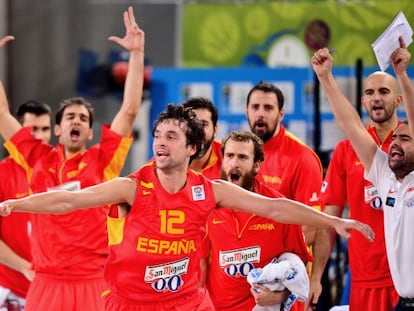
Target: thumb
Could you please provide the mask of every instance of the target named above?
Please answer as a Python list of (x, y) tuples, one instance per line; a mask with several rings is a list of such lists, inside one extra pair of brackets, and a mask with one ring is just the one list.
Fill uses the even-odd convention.
[(108, 40), (118, 44), (120, 44), (121, 38), (120, 38), (116, 36), (110, 36), (108, 39)]

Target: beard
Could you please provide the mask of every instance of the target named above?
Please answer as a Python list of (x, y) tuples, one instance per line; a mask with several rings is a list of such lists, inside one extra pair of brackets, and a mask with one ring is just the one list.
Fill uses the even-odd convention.
[[(410, 173), (414, 168), (414, 157), (410, 155), (410, 153), (406, 153), (402, 148), (395, 146), (393, 147), (388, 152), (388, 164), (390, 168), (396, 176), (397, 178), (402, 179)], [(396, 156), (392, 157), (392, 152), (400, 152)]]
[[(254, 123), (250, 127), (252, 132), (262, 139), (263, 142), (266, 142), (272, 138), (276, 130), (276, 127), (272, 129), (269, 128), (268, 125), (260, 121)], [(260, 129), (257, 128), (258, 124), (260, 127)]]
[(253, 191), (255, 176), (256, 174), (251, 170), (243, 176), (239, 170), (232, 170), (228, 172), (228, 173), (223, 170), (221, 170), (221, 180), (225, 180), (238, 185), (243, 188), (249, 191)]
[(389, 166), (398, 179), (402, 179), (410, 173), (414, 168), (414, 164), (411, 160), (410, 163), (402, 162), (394, 163), (396, 162), (389, 159), (388, 162)]
[(376, 115), (374, 112), (376, 111), (368, 111), (369, 118), (375, 122), (380, 124), (384, 123), (388, 121), (393, 117), (393, 113), (390, 113), (384, 108), (381, 115)]
[(202, 148), (199, 153), (198, 152), (197, 159), (198, 159), (202, 158), (207, 152), (212, 144), (212, 143), (214, 139), (209, 139), (211, 140), (206, 140), (202, 146)]

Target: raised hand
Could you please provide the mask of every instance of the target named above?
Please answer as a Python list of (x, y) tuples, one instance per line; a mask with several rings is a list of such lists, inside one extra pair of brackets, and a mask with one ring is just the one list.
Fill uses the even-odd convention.
[(122, 38), (114, 36), (109, 37), (109, 40), (118, 44), (129, 51), (139, 50), (137, 51), (144, 51), (145, 40), (145, 36), (143, 30), (139, 28), (139, 27), (135, 20), (133, 9), (132, 7), (128, 7), (128, 10), (124, 12), (123, 16), (124, 18), (124, 22), (126, 30), (126, 35)]
[(394, 51), (391, 57), (392, 65), (396, 74), (401, 74), (405, 72), (409, 64), (410, 59), (411, 55), (407, 48), (403, 38), (399, 36), (400, 47)]
[(312, 65), (314, 70), (318, 77), (328, 74), (331, 71), (333, 63), (333, 59), (328, 49), (326, 48), (322, 48), (324, 49), (320, 49), (314, 53), (314, 55), (311, 60)]
[(0, 39), (0, 48), (2, 48), (4, 46), (10, 41), (14, 40), (15, 38), (14, 36), (8, 35), (9, 36), (4, 36), (4, 37)]

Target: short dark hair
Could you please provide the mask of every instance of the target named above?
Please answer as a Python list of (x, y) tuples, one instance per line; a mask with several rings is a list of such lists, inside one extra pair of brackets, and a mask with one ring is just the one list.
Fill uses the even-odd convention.
[(212, 120), (213, 126), (216, 126), (218, 121), (218, 109), (214, 105), (211, 100), (205, 97), (192, 97), (183, 103), (184, 108), (201, 109), (205, 109), (209, 111), (210, 111)]
[(45, 103), (36, 101), (37, 100), (28, 100), (19, 106), (16, 111), (16, 116), (18, 121), (19, 121), (22, 125), (24, 121), (24, 117), (26, 113), (30, 113), (35, 115), (37, 116), (46, 115), (52, 116), (52, 112), (50, 106)]
[(224, 154), (225, 148), (228, 141), (231, 140), (238, 142), (247, 142), (252, 141), (254, 146), (254, 162), (263, 162), (265, 157), (263, 147), (263, 143), (262, 139), (252, 132), (242, 130), (240, 131), (233, 131), (225, 138), (222, 141), (221, 152), (223, 156)]
[(55, 122), (58, 126), (61, 123), (64, 111), (67, 107), (74, 105), (84, 106), (88, 111), (89, 113), (89, 125), (91, 129), (93, 127), (92, 126), (94, 118), (94, 109), (92, 105), (82, 97), (74, 97), (63, 100), (62, 103), (61, 101), (59, 108), (56, 113), (55, 118)]
[(205, 139), (205, 134), (202, 122), (197, 119), (195, 112), (191, 108), (187, 108), (182, 104), (176, 105), (168, 104), (166, 110), (160, 113), (157, 119), (154, 123), (152, 134), (154, 136), (155, 131), (160, 124), (167, 120), (177, 120), (181, 124), (186, 124), (186, 129), (185, 136), (186, 134), (187, 145), (194, 145), (196, 148), (196, 152), (190, 158), (190, 162), (197, 157), (199, 153), (202, 149)]
[(249, 92), (247, 96), (246, 105), (247, 106), (248, 106), (250, 99), (252, 93), (257, 90), (262, 91), (265, 93), (273, 93), (277, 96), (279, 110), (283, 109), (284, 103), (284, 96), (280, 88), (279, 88), (273, 84), (268, 82), (261, 81), (255, 85)]

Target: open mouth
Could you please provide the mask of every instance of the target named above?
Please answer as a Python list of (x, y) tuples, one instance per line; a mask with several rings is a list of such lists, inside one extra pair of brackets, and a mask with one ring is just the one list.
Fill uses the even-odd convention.
[(403, 153), (400, 151), (393, 149), (390, 153), (391, 159), (394, 160), (399, 160), (403, 159)]
[(236, 182), (240, 180), (240, 176), (238, 174), (234, 173), (233, 172), (230, 176), (230, 178), (232, 182)]
[(229, 177), (229, 181), (234, 184), (239, 185), (240, 185), (241, 179), (241, 174), (237, 172), (232, 172), (228, 175)]
[(255, 122), (254, 126), (256, 130), (262, 131), (265, 130), (266, 126), (266, 124), (262, 121), (258, 121), (256, 122)]
[(157, 157), (160, 158), (169, 156), (169, 153), (165, 151), (157, 151), (156, 154)]
[(72, 131), (71, 129), (70, 136), (72, 140), (78, 140), (80, 136), (80, 131), (76, 129), (73, 129)]

